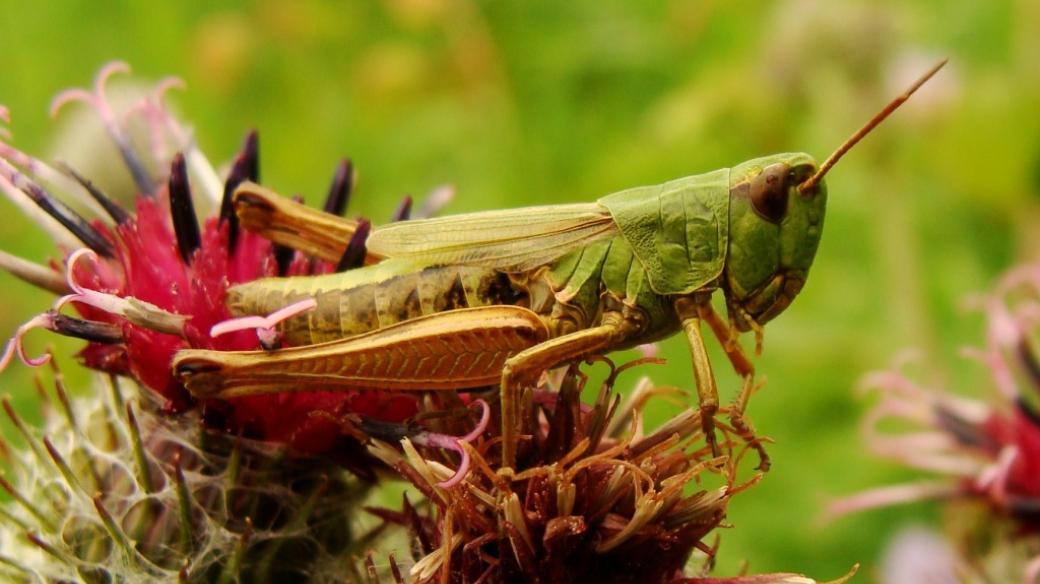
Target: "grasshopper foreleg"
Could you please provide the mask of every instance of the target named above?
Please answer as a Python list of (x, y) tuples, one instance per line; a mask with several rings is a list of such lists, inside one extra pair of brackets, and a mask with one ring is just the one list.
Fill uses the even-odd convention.
[(702, 304), (699, 309), (699, 314), (707, 322), (722, 346), (734, 370), (742, 379), (742, 387), (729, 412), (731, 424), (741, 438), (755, 449), (759, 456), (759, 470), (766, 471), (770, 466), (770, 459), (763, 446), (744, 416), (750, 397), (754, 390), (755, 367), (744, 351), (739, 342), (727, 342), (731, 337), (730, 327), (714, 310), (710, 304)]
[(710, 296), (683, 297), (675, 302), (675, 306), (689, 345), (695, 383), (697, 390), (702, 429), (714, 456), (718, 456), (720, 453), (715, 432), (715, 418), (719, 405), (719, 397), (715, 379), (700, 328), (702, 319), (702, 306), (709, 306)]

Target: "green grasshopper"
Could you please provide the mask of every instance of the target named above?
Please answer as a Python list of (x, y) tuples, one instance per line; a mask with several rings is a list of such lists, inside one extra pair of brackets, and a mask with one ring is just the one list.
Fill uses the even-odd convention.
[[(502, 467), (514, 466), (520, 429), (520, 392), (547, 369), (595, 355), (659, 340), (682, 331), (689, 344), (704, 434), (717, 452), (713, 424), (720, 400), (700, 327), (706, 322), (744, 383), (730, 411), (732, 427), (761, 452), (763, 468), (769, 461), (742, 417), (753, 388), (754, 366), (736, 339), (738, 332), (755, 331), (760, 343), (761, 327), (785, 310), (803, 287), (821, 236), (827, 191), (822, 178), (838, 159), (936, 73), (946, 62), (939, 63), (850, 138), (819, 167), (807, 153), (788, 153), (754, 159), (734, 167), (607, 195), (594, 203), (543, 206), (393, 223), (374, 230), (367, 240), (369, 266), (341, 273), (307, 277), (264, 279), (230, 288), (227, 301), (234, 315), (266, 314), (303, 299), (314, 299), (317, 307), (278, 325), (287, 348), (269, 351), (226, 352), (184, 349), (174, 358), (174, 371), (195, 396), (225, 398), (259, 393), (334, 389), (457, 390), (499, 384), (502, 416)], [(235, 205), (244, 226), (312, 255), (336, 261), (357, 224), (308, 210), (247, 182), (235, 193)], [(730, 322), (715, 313), (709, 298), (721, 288)]]

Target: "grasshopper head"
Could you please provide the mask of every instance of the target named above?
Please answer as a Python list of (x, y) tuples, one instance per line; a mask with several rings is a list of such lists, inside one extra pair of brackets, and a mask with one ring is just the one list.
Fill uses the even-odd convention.
[(914, 82), (906, 91), (894, 99), (829, 155), (819, 167), (808, 154), (789, 153), (751, 160), (732, 169), (730, 176), (730, 214), (728, 252), (721, 284), (726, 295), (730, 317), (742, 332), (767, 322), (784, 310), (802, 288), (818, 247), (825, 209), (826, 193), (823, 177), (854, 146), (874, 129), (945, 65), (946, 60), (942, 60)]
[(786, 153), (748, 161), (732, 169), (730, 181), (730, 211), (728, 252), (722, 284), (731, 318), (740, 331), (747, 331), (755, 324), (764, 324), (786, 309), (803, 286), (820, 240), (826, 201), (826, 187), (821, 180), (802, 193), (798, 186), (817, 171), (817, 166), (812, 157), (803, 153)]

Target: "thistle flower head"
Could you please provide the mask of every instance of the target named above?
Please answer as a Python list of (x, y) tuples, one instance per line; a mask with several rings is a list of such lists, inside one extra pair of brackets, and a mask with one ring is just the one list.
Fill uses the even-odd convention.
[[(73, 89), (60, 93), (51, 106), (54, 115), (82, 101), (97, 114), (137, 187), (131, 212), (72, 168), (57, 169), (0, 141), (0, 188), (53, 235), (66, 264), (64, 279), (56, 270), (3, 254), (2, 266), (44, 289), (63, 295), (51, 310), (21, 326), (5, 350), (2, 367), (16, 354), (29, 365), (41, 365), (47, 358), (25, 355), (20, 341), (31, 328), (44, 328), (90, 341), (79, 357), (86, 366), (106, 373), (131, 376), (164, 399), (164, 410), (173, 413), (200, 406), (205, 423), (228, 432), (288, 444), (303, 452), (342, 453), (345, 441), (354, 441), (330, 418), (351, 413), (398, 421), (416, 412), (415, 400), (408, 396), (367, 392), (321, 392), (245, 397), (196, 403), (169, 371), (174, 353), (181, 349), (249, 350), (278, 344), (261, 322), (245, 328), (226, 325), (231, 316), (224, 302), (228, 287), (266, 276), (329, 273), (337, 266), (330, 262), (306, 258), (239, 227), (229, 198), (240, 182), (259, 180), (259, 145), (256, 133), (250, 133), (222, 183), (189, 134), (165, 107), (164, 92), (181, 85), (177, 80), (165, 80), (126, 113), (117, 112), (105, 93), (110, 76), (130, 70), (121, 62), (104, 66), (91, 90)], [(339, 167), (326, 206), (341, 213), (352, 185), (349, 163)], [(49, 190), (56, 189), (108, 218), (86, 220)], [(148, 147), (140, 149), (130, 135), (143, 127)], [(199, 222), (195, 207), (220, 211)], [(74, 307), (78, 319), (59, 312), (65, 303)]]
[(342, 582), (344, 557), (362, 538), (350, 509), (360, 504), (372, 488), (329, 461), (291, 456), (286, 447), (234, 437), (207, 429), (196, 410), (173, 418), (160, 412), (153, 393), (135, 393), (112, 376), (99, 381), (96, 394), (77, 398), (67, 394), (60, 373), (56, 373), (51, 397), (44, 404), (44, 428), (30, 429), (5, 399), (3, 409), (21, 435), (22, 448), (7, 451), (8, 472), (0, 484), (11, 500), (0, 508), (0, 577), (12, 581), (149, 582), (281, 581), (285, 579)]

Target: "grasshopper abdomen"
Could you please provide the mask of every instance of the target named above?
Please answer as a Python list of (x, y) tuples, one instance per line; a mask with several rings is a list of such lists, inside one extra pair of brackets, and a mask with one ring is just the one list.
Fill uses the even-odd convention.
[[(269, 313), (299, 300), (313, 298), (317, 304), (315, 309), (285, 321), (278, 326), (287, 345), (296, 346), (321, 343), (358, 335), (422, 316), (458, 309), (497, 305), (523, 305), (525, 295), (511, 285), (508, 276), (492, 269), (460, 266), (429, 267), (419, 270), (395, 270), (392, 261), (380, 265), (344, 273), (304, 278), (274, 278), (259, 280), (229, 289), (227, 303), (231, 312), (237, 316)], [(366, 274), (375, 278), (358, 278), (356, 274)]]

